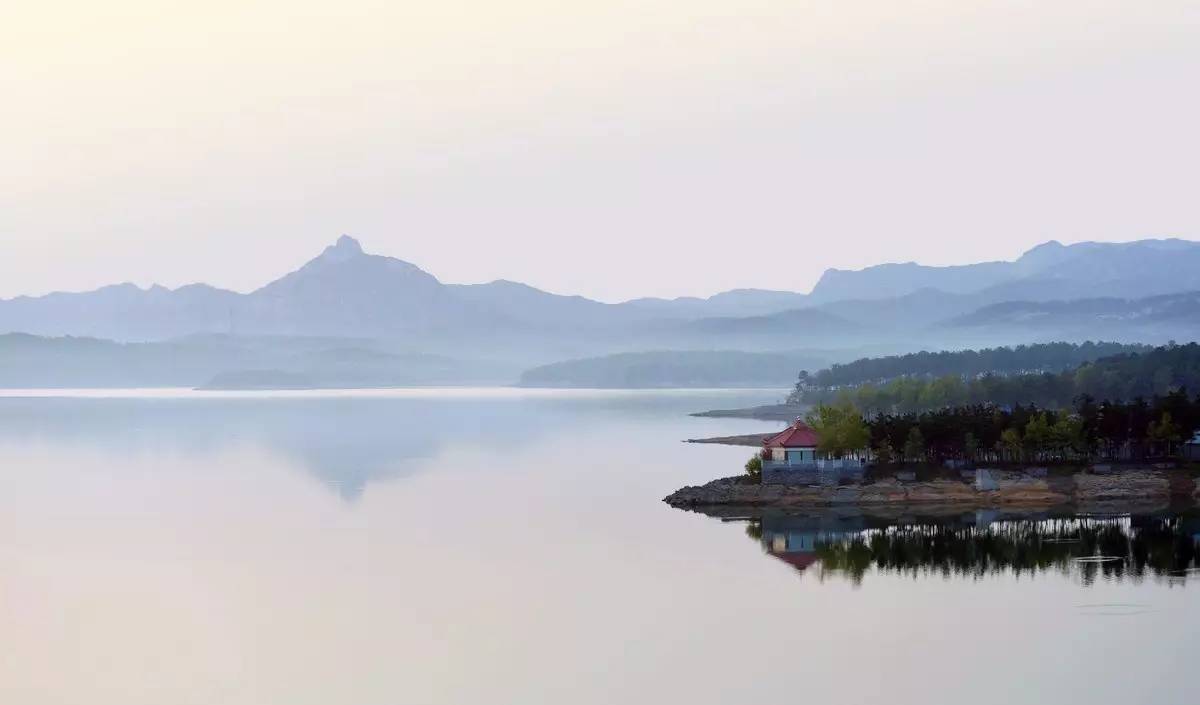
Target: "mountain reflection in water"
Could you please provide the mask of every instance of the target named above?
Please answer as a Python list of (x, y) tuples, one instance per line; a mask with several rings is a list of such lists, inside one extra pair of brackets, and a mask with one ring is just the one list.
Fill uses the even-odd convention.
[(844, 576), (858, 584), (872, 571), (928, 576), (975, 578), (996, 573), (1035, 575), (1051, 571), (1078, 579), (1084, 585), (1091, 585), (1098, 579), (1139, 581), (1147, 577), (1182, 584), (1200, 565), (1200, 514), (1192, 512), (1137, 515), (1022, 515), (986, 510), (962, 515), (901, 519), (835, 512), (804, 514), (765, 513), (738, 519), (747, 521), (746, 534), (760, 543), (766, 553), (802, 572), (825, 576)]

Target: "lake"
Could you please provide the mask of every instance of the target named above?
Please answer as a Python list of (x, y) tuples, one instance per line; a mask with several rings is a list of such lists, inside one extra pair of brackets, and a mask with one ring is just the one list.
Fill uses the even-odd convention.
[(872, 517), (843, 512), (715, 516), (671, 509), (660, 500), (676, 488), (739, 472), (751, 448), (680, 443), (681, 439), (772, 430), (766, 422), (688, 417), (687, 412), (775, 402), (782, 391), (618, 392), (454, 389), (270, 394), (167, 391), (13, 393), (0, 397), (0, 703), (213, 704), (776, 703), (1191, 703), (1191, 668), (1200, 650), (1200, 575), (1193, 575), (1198, 524), (1189, 514), (1084, 517), (987, 515)]

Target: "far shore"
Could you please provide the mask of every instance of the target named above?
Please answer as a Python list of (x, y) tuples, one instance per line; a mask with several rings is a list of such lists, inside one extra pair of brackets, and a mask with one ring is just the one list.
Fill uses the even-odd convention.
[(778, 433), (778, 431), (770, 431), (772, 432), (723, 436), (692, 439), (686, 439), (685, 443), (702, 444), (712, 444), (742, 446), (749, 446), (761, 448), (766, 439)]
[(689, 414), (694, 417), (721, 418), (736, 418), (791, 422), (807, 413), (811, 408), (806, 405), (784, 404), (771, 404), (742, 408), (710, 410)]

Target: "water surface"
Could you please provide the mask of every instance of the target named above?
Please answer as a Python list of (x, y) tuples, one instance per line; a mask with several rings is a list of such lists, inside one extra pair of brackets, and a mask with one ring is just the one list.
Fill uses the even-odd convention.
[[(686, 412), (772, 402), (779, 392), (544, 392), (532, 390), (410, 390), (402, 392), (253, 394), (162, 392), (12, 394), (0, 399), (0, 703), (700, 703), (813, 701), (831, 703), (1191, 702), (1190, 672), (1200, 643), (1199, 587), (1183, 557), (1193, 529), (1187, 517), (1072, 517), (947, 517), (886, 520), (842, 516), (717, 518), (671, 509), (659, 500), (675, 488), (739, 471), (749, 449), (680, 443), (681, 438), (767, 431), (772, 425), (746, 420), (689, 418)], [(814, 556), (779, 556), (791, 541), (812, 544)]]

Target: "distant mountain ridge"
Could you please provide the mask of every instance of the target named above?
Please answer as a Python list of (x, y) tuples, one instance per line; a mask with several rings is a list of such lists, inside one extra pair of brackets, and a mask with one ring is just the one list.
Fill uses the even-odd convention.
[(811, 301), (818, 304), (857, 299), (879, 299), (905, 296), (924, 289), (931, 289), (951, 294), (977, 294), (990, 301), (1070, 299), (1095, 294), (1099, 285), (1110, 295), (1135, 297), (1200, 289), (1200, 243), (1177, 239), (1149, 239), (1125, 243), (1084, 242), (1067, 246), (1055, 241), (1046, 242), (1029, 250), (1016, 260), (937, 267), (914, 263), (884, 264), (853, 271), (830, 269), (825, 272), (809, 295)]
[[(1166, 302), (1148, 303), (1158, 314), (1136, 313), (1134, 300), (1200, 291), (1200, 243), (1174, 239), (1066, 245), (1052, 241), (1032, 248), (1015, 261), (932, 267), (914, 263), (886, 264), (855, 271), (828, 270), (810, 294), (742, 288), (704, 298), (636, 299), (616, 304), (546, 292), (522, 283), (502, 280), (481, 284), (447, 284), (413, 264), (396, 258), (366, 253), (355, 239), (344, 235), (303, 266), (245, 295), (198, 283), (173, 289), (117, 284), (92, 291), (0, 300), (0, 331), (50, 336), (89, 336), (124, 342), (159, 341), (194, 335), (274, 336), (385, 339), (405, 345), (408, 351), (455, 355), (463, 347), (481, 348), (531, 365), (571, 357), (655, 349), (740, 349), (755, 351), (898, 343), (910, 344), (916, 330), (952, 342), (984, 343), (978, 336), (1003, 330), (1013, 343), (1042, 337), (1055, 325), (1067, 325), (1083, 339), (1101, 334), (1126, 341), (1146, 333), (1169, 335), (1174, 321), (1192, 331), (1200, 329), (1184, 302), (1172, 308)], [(1128, 301), (1101, 319), (1068, 302), (1092, 298), (1098, 293)], [(1103, 321), (1103, 331), (1085, 330), (1090, 322)], [(1034, 316), (1035, 304), (1046, 309)]]
[(581, 297), (552, 294), (518, 282), (499, 280), (482, 284), (446, 284), (413, 264), (395, 258), (365, 253), (357, 240), (344, 235), (305, 265), (245, 295), (197, 283), (172, 290), (156, 285), (144, 290), (128, 282), (79, 293), (58, 292), (39, 297), (19, 297), (0, 301), (0, 331), (52, 336), (91, 336), (122, 341), (154, 341), (195, 334), (380, 337), (462, 331), (599, 330), (660, 318), (687, 319), (716, 315), (759, 314), (797, 307), (805, 298), (801, 294), (747, 290), (728, 292), (706, 299), (644, 299), (613, 305)]
[(990, 305), (946, 321), (944, 326), (961, 328), (978, 327), (1035, 327), (1059, 330), (1077, 328), (1094, 329), (1117, 326), (1151, 326), (1155, 325), (1176, 326), (1200, 326), (1200, 291), (1189, 292), (1130, 299), (1111, 297), (1086, 298), (1067, 301), (1016, 301)]

